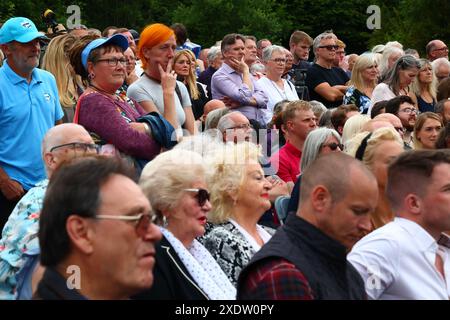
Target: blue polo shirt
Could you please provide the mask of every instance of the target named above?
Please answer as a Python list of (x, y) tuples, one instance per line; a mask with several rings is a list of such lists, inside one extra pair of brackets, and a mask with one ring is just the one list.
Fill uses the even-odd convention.
[(10, 178), (20, 182), (25, 190), (32, 188), (35, 184), (44, 179), (46, 175), (42, 158), (41, 143), (46, 132), (55, 125), (56, 121), (62, 119), (63, 113), (59, 100), (58, 92), (54, 76), (49, 72), (36, 68), (32, 71), (32, 79), (30, 83), (16, 73), (9, 67), (7, 59), (0, 69), (0, 167), (8, 174)]

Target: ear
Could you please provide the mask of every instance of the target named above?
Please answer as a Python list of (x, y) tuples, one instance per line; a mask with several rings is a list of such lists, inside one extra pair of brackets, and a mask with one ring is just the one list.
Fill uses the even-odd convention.
[(81, 217), (76, 215), (72, 215), (68, 217), (66, 224), (66, 229), (70, 239), (74, 247), (79, 251), (86, 255), (92, 254), (94, 250), (93, 239), (95, 235), (95, 231), (92, 227), (92, 222), (87, 219)]
[(88, 61), (87, 64), (87, 72), (89, 75), (92, 71), (93, 73), (94, 64), (90, 61)]
[(408, 212), (412, 214), (417, 216), (421, 214), (422, 208), (422, 202), (420, 198), (417, 195), (413, 194), (409, 194), (405, 197), (404, 201), (404, 205)]
[(313, 208), (315, 212), (320, 213), (325, 213), (330, 206), (332, 201), (330, 193), (326, 187), (322, 185), (318, 185), (312, 190), (311, 195), (311, 203)]
[(149, 60), (150, 56), (150, 51), (151, 49), (147, 47), (144, 47), (142, 51), (143, 55), (145, 59)]
[(294, 122), (290, 120), (289, 119), (286, 123), (285, 128), (288, 130), (292, 130), (293, 126), (294, 126)]
[(45, 165), (53, 171), (54, 170), (55, 170), (58, 164), (55, 158), (55, 156), (54, 154), (50, 152), (46, 152), (43, 157)]

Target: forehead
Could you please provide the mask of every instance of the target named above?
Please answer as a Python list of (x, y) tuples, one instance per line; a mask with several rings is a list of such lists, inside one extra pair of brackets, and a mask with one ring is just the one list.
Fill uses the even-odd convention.
[(314, 114), (312, 110), (305, 110), (297, 109), (295, 115), (296, 113), (296, 117), (303, 118), (303, 119), (307, 118), (314, 117)]
[(413, 108), (415, 107), (411, 104), (407, 102), (403, 102), (405, 103), (400, 104), (399, 110), (400, 108), (400, 110), (408, 108)]
[(176, 46), (176, 43), (175, 36), (173, 35), (169, 37), (169, 39), (164, 42), (161, 43), (156, 46), (158, 47), (162, 47), (167, 45)]
[(442, 163), (434, 167), (433, 172), (431, 178), (430, 184), (435, 186), (438, 188), (450, 184), (450, 164), (446, 163)]
[(100, 187), (100, 195), (101, 203), (100, 207), (104, 212), (120, 214), (124, 214), (135, 208), (142, 208), (146, 210), (150, 210), (150, 205), (148, 200), (143, 193), (138, 185), (128, 177), (118, 174), (114, 174)]
[(334, 45), (336, 42), (334, 38), (330, 37), (331, 38), (325, 38), (320, 40), (320, 44), (323, 45)]
[(243, 114), (238, 113), (230, 115), (230, 119), (236, 124), (242, 124), (249, 123), (249, 121)]
[(375, 177), (369, 175), (369, 173), (363, 172), (360, 168), (352, 167), (350, 170), (350, 175), (351, 181), (358, 181), (358, 183), (350, 183), (346, 197), (343, 200), (343, 202), (349, 205), (362, 206), (366, 207), (368, 206), (374, 208), (377, 204), (377, 199), (378, 189)]
[(441, 123), (441, 122), (435, 119), (431, 118), (427, 118), (424, 122), (424, 126), (435, 126), (439, 125), (440, 127)]
[(65, 128), (64, 133), (63, 131), (61, 135), (63, 138), (63, 143), (80, 142), (93, 143), (93, 139), (92, 138), (89, 134), (84, 128), (77, 126), (72, 126), (69, 128)]
[(247, 39), (245, 40), (245, 44), (246, 46), (250, 46), (255, 45), (256, 47), (256, 42), (252, 39)]

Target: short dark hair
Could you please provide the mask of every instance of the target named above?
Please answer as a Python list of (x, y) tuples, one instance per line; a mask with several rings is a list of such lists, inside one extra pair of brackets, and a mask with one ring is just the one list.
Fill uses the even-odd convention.
[(399, 210), (405, 197), (409, 194), (413, 193), (421, 197), (425, 196), (427, 187), (429, 184), (434, 168), (438, 165), (443, 163), (450, 164), (450, 149), (440, 149), (438, 150), (424, 150), (408, 151), (400, 155), (388, 168), (388, 176), (386, 189), (385, 193), (390, 203), (393, 210)]
[(450, 77), (447, 77), (440, 82), (437, 89), (437, 99), (438, 101), (450, 98)]
[(446, 127), (442, 128), (436, 141), (436, 149), (444, 149), (448, 148), (448, 143), (450, 140), (450, 122), (449, 122), (444, 126)]
[(114, 26), (109, 26), (105, 28), (102, 32), (102, 37), (107, 37), (107, 35), (109, 31), (109, 30), (114, 29), (118, 29), (118, 27)]
[(386, 108), (387, 102), (389, 101), (385, 100), (384, 100), (376, 102), (372, 107), (370, 116), (372, 120), (373, 118), (377, 117), (376, 116), (382, 113), (381, 110)]
[(255, 36), (251, 35), (246, 35), (245, 38), (245, 40), (251, 40), (255, 42), (256, 45), (257, 39)]
[(400, 108), (400, 105), (404, 103), (409, 103), (413, 105), (414, 105), (414, 103), (412, 99), (408, 96), (402, 95), (400, 95), (388, 101), (385, 108), (386, 113), (390, 113), (396, 115), (398, 115), (398, 112)]
[(331, 117), (331, 122), (335, 130), (337, 131), (339, 126), (343, 127), (347, 119), (347, 113), (351, 112), (352, 111), (359, 111), (358, 106), (357, 108), (355, 104), (351, 104), (347, 105), (342, 105), (338, 107), (332, 112)]
[(56, 266), (70, 254), (71, 247), (70, 240), (66, 228), (66, 224), (68, 217), (74, 214), (84, 217), (95, 217), (98, 209), (101, 203), (100, 194), (100, 189), (108, 180), (112, 175), (117, 174), (126, 176), (137, 182), (135, 171), (120, 159), (114, 157), (98, 156), (90, 156), (88, 157), (76, 158), (62, 164), (53, 174), (48, 185), (39, 221), (39, 242), (41, 250), (41, 264), (45, 266)]
[(223, 54), (226, 50), (228, 50), (228, 47), (236, 43), (237, 40), (241, 40), (245, 45), (245, 36), (235, 33), (231, 33), (233, 34), (229, 34), (225, 35), (221, 43), (221, 50)]
[(178, 46), (182, 45), (187, 41), (188, 37), (188, 33), (186, 28), (183, 24), (179, 23), (174, 23), (170, 28), (174, 31), (176, 39), (176, 42)]

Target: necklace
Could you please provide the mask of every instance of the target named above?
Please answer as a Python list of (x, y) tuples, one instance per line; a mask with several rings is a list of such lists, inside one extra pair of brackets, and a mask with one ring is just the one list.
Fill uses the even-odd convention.
[(112, 99), (119, 100), (120, 100), (120, 96), (119, 98), (115, 93), (113, 94), (106, 92), (106, 91), (99, 88), (92, 84), (90, 84), (90, 88), (91, 87), (96, 91)]

